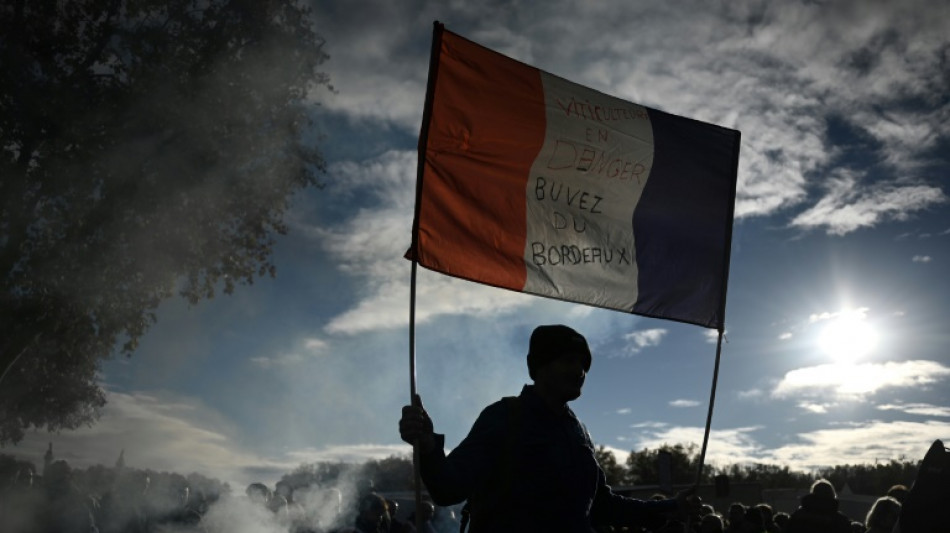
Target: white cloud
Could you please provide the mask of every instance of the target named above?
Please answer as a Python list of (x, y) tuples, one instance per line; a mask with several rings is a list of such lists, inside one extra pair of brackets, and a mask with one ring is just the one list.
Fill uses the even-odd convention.
[[(723, 466), (737, 463), (752, 462), (760, 461), (760, 456), (766, 452), (755, 439), (753, 433), (762, 428), (758, 427), (744, 427), (729, 429), (713, 429), (710, 434), (706, 455), (706, 464)], [(672, 427), (657, 425), (655, 431), (641, 431), (632, 439), (636, 444), (631, 448), (635, 450), (648, 449), (656, 449), (665, 444), (686, 444), (691, 443), (700, 446), (703, 440), (704, 428), (700, 427)]]
[(783, 341), (791, 339), (794, 335), (790, 332), (782, 332), (778, 337), (778, 339)]
[[(894, 422), (870, 421), (850, 424), (844, 427), (805, 432), (793, 437), (794, 441), (775, 447), (763, 447), (754, 435), (763, 428), (757, 426), (711, 430), (705, 463), (717, 466), (737, 464), (759, 463), (789, 466), (792, 470), (809, 471), (822, 467), (850, 464), (871, 464), (893, 460), (915, 461), (921, 459), (935, 439), (948, 439), (946, 423), (930, 422), (921, 423), (900, 421)], [(654, 431), (642, 430), (628, 441), (633, 443), (632, 450), (655, 449), (665, 444), (688, 443), (701, 445), (704, 431), (701, 427), (659, 427)]]
[(803, 409), (812, 413), (819, 414), (824, 414), (828, 412), (829, 407), (831, 407), (834, 405), (816, 403), (810, 402), (800, 402), (799, 407)]
[(876, 406), (876, 409), (884, 411), (897, 411), (908, 414), (936, 417), (950, 417), (950, 407), (945, 406), (941, 406), (923, 403), (898, 403), (896, 404), (883, 404)]
[(769, 461), (806, 471), (821, 467), (849, 464), (871, 464), (893, 460), (915, 461), (921, 459), (934, 439), (947, 439), (948, 427), (946, 423), (930, 422), (921, 423), (901, 421), (893, 422), (870, 421), (839, 428), (818, 430), (800, 434), (796, 437), (802, 442), (786, 444), (768, 453)]
[[(938, 22), (950, 15), (947, 7), (920, 0), (896, 3), (878, 3), (868, 9), (858, 2), (739, 4), (718, 8), (696, 1), (683, 0), (659, 5), (617, 2), (593, 5), (559, 0), (549, 4), (550, 17), (540, 16), (531, 6), (507, 5), (503, 14), (488, 21), (464, 3), (440, 4), (423, 2), (417, 9), (400, 12), (384, 2), (367, 2), (358, 18), (335, 10), (323, 16), (336, 22), (325, 30), (332, 58), (326, 65), (340, 91), (325, 105), (354, 119), (396, 126), (414, 135), (418, 131), (428, 63), (431, 19), (453, 20), (451, 29), (522, 61), (621, 98), (743, 130), (736, 208), (736, 217), (767, 215), (783, 210), (793, 215), (793, 226), (823, 228), (838, 235), (889, 219), (899, 220), (943, 195), (935, 188), (907, 183), (908, 174), (919, 167), (930, 149), (950, 132), (950, 105), (943, 101), (945, 28)], [(896, 178), (865, 193), (842, 196), (833, 192), (809, 208), (812, 175), (824, 182), (830, 168), (841, 167), (840, 148), (828, 139), (828, 116), (838, 117), (850, 127), (871, 140)], [(620, 39), (599, 25), (604, 20), (650, 20)], [(927, 104), (925, 112), (900, 103), (916, 100)], [(798, 217), (790, 210), (806, 207)], [(571, 47), (548, 45), (569, 42)], [(864, 190), (863, 178), (855, 187)]]
[(843, 398), (860, 398), (886, 388), (902, 388), (917, 387), (935, 384), (950, 376), (950, 368), (934, 361), (914, 360), (916, 361), (850, 364), (829, 364), (797, 369), (787, 372), (772, 391), (772, 397), (783, 398), (801, 395), (824, 395)]
[(933, 259), (929, 256), (925, 255), (917, 255), (913, 256), (912, 261), (916, 263), (928, 263)]
[(206, 406), (198, 398), (177, 396), (164, 393), (130, 393), (110, 392), (100, 420), (93, 426), (59, 434), (31, 432), (11, 451), (15, 455), (40, 465), (48, 442), (53, 442), (56, 459), (65, 459), (74, 467), (85, 467), (98, 464), (113, 465), (123, 449), (126, 466), (132, 468), (185, 473), (195, 472), (230, 483), (235, 487), (243, 487), (254, 481), (261, 481), (271, 485), (281, 477), (303, 463), (322, 461), (343, 461), (355, 463), (397, 455), (408, 455), (412, 451), (408, 445), (361, 445), (333, 446), (284, 451), (268, 456), (242, 449), (236, 437), (234, 426), (218, 412)]
[(753, 389), (744, 390), (736, 392), (738, 399), (750, 399), (759, 398), (764, 395), (764, 391), (760, 389), (755, 388)]
[(946, 202), (947, 198), (941, 189), (932, 186), (920, 185), (887, 185), (870, 188), (861, 186), (854, 176), (844, 176), (830, 180), (826, 194), (817, 204), (794, 217), (790, 223), (791, 226), (808, 229), (823, 228), (830, 235), (843, 235), (865, 227), (873, 227), (888, 220), (905, 220), (912, 213)]
[(629, 343), (625, 348), (625, 355), (632, 355), (640, 352), (642, 349), (659, 345), (663, 338), (668, 334), (668, 330), (661, 328), (653, 328), (651, 329), (641, 330), (626, 334), (622, 337)]
[(669, 402), (670, 407), (682, 408), (686, 408), (699, 406), (700, 402), (694, 400), (682, 399), (677, 399)]
[(616, 409), (616, 413), (622, 415), (626, 415), (632, 413), (632, 409), (630, 408), (621, 408), (617, 410)]

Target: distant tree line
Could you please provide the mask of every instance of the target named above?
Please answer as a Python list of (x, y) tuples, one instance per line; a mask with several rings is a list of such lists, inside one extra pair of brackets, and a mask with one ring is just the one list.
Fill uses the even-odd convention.
[[(723, 466), (705, 465), (700, 483), (713, 484), (717, 476), (728, 476), (730, 483), (758, 483), (765, 489), (789, 488), (808, 489), (812, 482), (819, 477), (827, 479), (840, 488), (846, 484), (857, 494), (884, 494), (894, 484), (911, 485), (916, 477), (920, 461), (908, 461), (901, 458), (873, 464), (840, 465), (809, 471), (796, 471), (787, 466), (760, 463), (734, 464)], [(631, 452), (622, 465), (604, 445), (594, 449), (597, 459), (607, 476), (607, 481), (611, 486), (658, 485), (659, 476), (657, 458), (662, 451), (670, 454), (672, 466), (672, 482), (676, 485), (695, 483), (699, 460), (698, 445), (675, 444)], [(413, 491), (413, 470), (411, 456), (392, 456), (384, 459), (368, 461), (357, 465), (340, 462), (304, 464), (281, 479), (299, 487), (314, 483), (325, 485), (333, 484), (344, 478), (371, 480), (376, 490), (382, 492)]]
[[(768, 464), (734, 464), (726, 466), (705, 465), (701, 483), (713, 484), (717, 476), (726, 475), (731, 483), (759, 483), (763, 489), (790, 488), (807, 489), (817, 477), (826, 478), (839, 488), (847, 484), (856, 494), (884, 494), (894, 484), (911, 485), (916, 478), (920, 461), (908, 461), (902, 458), (873, 464), (839, 465), (808, 472), (791, 470), (788, 466)], [(362, 485), (371, 484), (373, 490), (384, 493), (415, 490), (411, 456), (394, 456), (362, 463), (332, 462), (305, 463), (280, 478), (294, 488), (312, 486), (336, 486), (343, 483)], [(673, 485), (695, 483), (698, 461), (698, 446), (677, 444), (631, 452), (622, 465), (605, 446), (597, 446), (595, 454), (611, 486), (656, 485), (659, 478), (657, 458), (663, 451), (671, 455)], [(153, 487), (169, 486), (169, 493), (177, 493), (186, 486), (209, 495), (215, 495), (232, 490), (227, 484), (195, 474), (184, 476), (172, 473), (125, 469), (127, 475), (135, 471), (134, 477), (150, 476)], [(74, 482), (94, 495), (115, 480), (115, 469), (94, 466), (74, 471)], [(28, 471), (39, 473), (31, 463), (0, 453), (0, 485), (8, 484)]]

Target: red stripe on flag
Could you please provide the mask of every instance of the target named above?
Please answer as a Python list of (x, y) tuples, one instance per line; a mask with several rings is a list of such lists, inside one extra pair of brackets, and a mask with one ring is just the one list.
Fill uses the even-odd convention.
[(430, 115), (419, 213), (418, 260), (425, 267), (453, 276), (520, 291), (525, 286), (526, 270), (522, 259), (526, 240), (526, 187), (530, 169), (542, 146), (545, 134), (544, 94), (539, 71), (446, 31), (442, 35), (437, 76)]

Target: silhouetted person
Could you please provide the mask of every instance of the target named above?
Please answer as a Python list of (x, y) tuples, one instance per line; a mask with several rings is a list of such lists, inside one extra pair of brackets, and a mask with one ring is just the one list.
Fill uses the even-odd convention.
[(786, 533), (850, 533), (850, 519), (838, 510), (838, 502), (835, 490), (829, 481), (820, 479), (813, 483), (810, 493), (802, 497), (800, 506), (791, 516)]
[(723, 533), (725, 529), (723, 518), (719, 515), (714, 513), (710, 513), (703, 516), (701, 520), (699, 529), (700, 533)]
[(397, 517), (399, 505), (396, 501), (387, 499), (387, 505), (390, 517), (390, 533), (415, 533), (415, 527), (408, 522)]
[(256, 482), (251, 484), (246, 488), (245, 492), (250, 501), (256, 504), (264, 507), (268, 507), (271, 496), (270, 489), (262, 483)]
[(902, 484), (896, 484), (889, 488), (886, 494), (888, 496), (894, 498), (897, 502), (902, 504), (909, 492), (909, 488)]
[(783, 533), (787, 532), (788, 525), (790, 518), (790, 514), (783, 512), (777, 512), (773, 518), (773, 522), (777, 525), (779, 531)]
[(885, 496), (876, 500), (872, 505), (865, 519), (866, 533), (892, 533), (894, 527), (897, 523), (901, 512), (901, 503), (893, 497)]
[(728, 513), (728, 522), (726, 531), (729, 533), (744, 533), (746, 520), (746, 506), (739, 502), (735, 502), (730, 505)]
[(592, 360), (587, 342), (579, 333), (563, 325), (539, 326), (531, 335), (527, 363), (533, 385), (525, 385), (519, 397), (500, 400), (484, 409), (463, 441), (447, 456), (444, 451), (444, 437), (434, 433), (432, 423), (418, 396), (413, 399), (413, 406), (404, 406), (400, 426), (401, 438), (418, 447), (422, 478), (435, 503), (444, 507), (469, 500), (471, 532), (525, 531), (589, 532), (592, 525), (637, 525), (663, 518), (665, 514), (683, 512), (700, 504), (689, 492), (680, 492), (676, 498), (662, 501), (643, 501), (617, 495), (606, 483), (606, 476), (596, 461), (593, 444), (585, 428), (567, 405), (579, 397)]
[(358, 506), (358, 511), (354, 525), (359, 533), (389, 533), (389, 520), (386, 500), (377, 494), (373, 493), (369, 493), (362, 496), (359, 501)]

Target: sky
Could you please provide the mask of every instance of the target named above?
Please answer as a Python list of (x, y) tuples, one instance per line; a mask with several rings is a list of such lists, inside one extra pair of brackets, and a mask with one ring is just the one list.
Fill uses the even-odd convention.
[[(275, 247), (277, 275), (189, 308), (185, 301), (166, 301), (135, 355), (105, 362), (99, 374), (109, 402), (94, 426), (56, 434), (30, 432), (22, 443), (1, 450), (39, 463), (48, 444), (73, 466), (114, 463), (122, 450), (127, 467), (213, 476), (240, 488), (256, 480), (270, 485), (302, 463), (363, 460), (410, 453), (396, 431), (401, 408), (409, 400), (409, 247), (415, 189), (416, 145), (422, 116), (433, 21), (490, 48), (569, 80), (645, 106), (742, 131), (725, 334), (706, 464), (769, 463), (804, 470), (833, 465), (920, 459), (934, 439), (950, 440), (950, 281), (945, 274), (950, 257), (950, 216), (947, 187), (950, 154), (950, 3), (921, 0), (812, 2), (744, 1), (455, 1), (323, 0), (313, 4), (316, 31), (324, 37), (333, 92), (321, 87), (311, 95), (316, 125), (312, 137), (328, 163), (323, 185), (297, 194), (286, 217), (291, 230)], [(597, 444), (613, 449), (621, 461), (630, 450), (702, 442), (716, 353), (715, 331), (490, 288), (420, 270), (417, 288), (416, 360), (418, 392), (449, 448), (461, 440), (482, 408), (530, 382), (525, 361), (530, 332), (538, 324), (565, 323), (587, 336), (594, 358), (582, 397), (571, 404)]]

